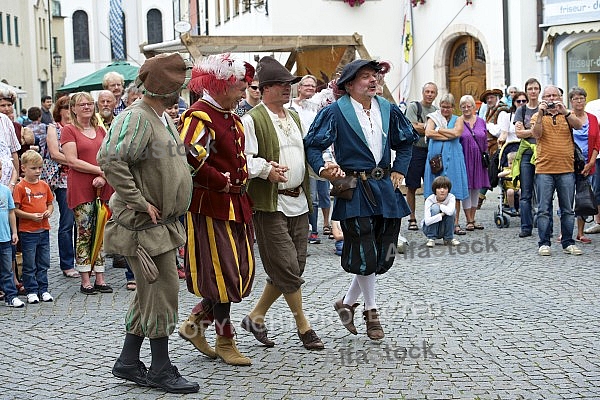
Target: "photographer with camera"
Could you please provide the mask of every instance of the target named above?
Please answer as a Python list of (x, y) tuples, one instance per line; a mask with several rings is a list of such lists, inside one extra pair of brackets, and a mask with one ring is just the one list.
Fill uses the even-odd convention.
[(553, 212), (552, 206), (554, 190), (557, 194), (560, 211), (561, 243), (564, 253), (574, 255), (581, 255), (582, 251), (576, 246), (573, 238), (574, 216), (573, 208), (575, 189), (574, 158), (574, 144), (571, 129), (580, 129), (582, 125), (581, 121), (570, 112), (563, 103), (560, 90), (556, 86), (550, 85), (544, 88), (538, 113), (531, 118), (532, 132), (533, 136), (537, 141), (536, 164), (536, 187), (538, 198), (538, 216), (537, 223), (539, 239), (538, 246), (538, 254), (542, 256), (551, 256), (551, 220)]

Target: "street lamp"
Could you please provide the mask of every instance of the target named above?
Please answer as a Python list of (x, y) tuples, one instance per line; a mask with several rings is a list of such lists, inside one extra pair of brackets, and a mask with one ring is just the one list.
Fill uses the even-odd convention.
[(57, 68), (60, 68), (62, 60), (62, 56), (56, 51), (55, 51), (52, 56), (54, 66)]

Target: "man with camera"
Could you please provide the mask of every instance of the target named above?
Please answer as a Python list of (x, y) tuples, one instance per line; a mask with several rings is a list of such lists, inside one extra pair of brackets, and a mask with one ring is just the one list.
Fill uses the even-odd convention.
[(537, 222), (539, 238), (539, 255), (546, 256), (551, 256), (551, 226), (553, 195), (556, 190), (560, 211), (561, 243), (564, 254), (581, 255), (582, 251), (576, 246), (573, 238), (574, 214), (573, 207), (575, 188), (574, 159), (574, 144), (571, 129), (581, 129), (582, 123), (563, 104), (560, 91), (556, 86), (550, 85), (544, 89), (538, 113), (531, 118), (532, 133), (537, 142), (536, 175), (536, 187), (538, 198), (538, 217)]

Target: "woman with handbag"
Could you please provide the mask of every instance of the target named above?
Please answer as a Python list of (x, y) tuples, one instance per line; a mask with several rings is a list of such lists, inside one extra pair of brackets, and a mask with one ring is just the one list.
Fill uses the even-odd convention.
[(456, 208), (454, 234), (463, 235), (467, 233), (459, 226), (458, 219), (461, 200), (465, 199), (469, 195), (466, 169), (462, 146), (460, 142), (460, 137), (464, 128), (463, 118), (452, 114), (455, 102), (454, 96), (449, 93), (440, 98), (440, 110), (427, 115), (425, 133), (428, 143), (428, 153), (424, 177), (424, 199), (432, 194), (432, 183), (437, 176), (447, 176), (452, 183), (450, 191), (456, 199)]
[[(582, 172), (576, 175), (576, 191), (589, 190), (590, 181), (595, 171), (595, 163), (598, 155), (600, 144), (600, 130), (597, 118), (593, 115), (584, 111), (586, 103), (587, 92), (582, 87), (573, 87), (569, 93), (569, 100), (571, 104), (572, 112), (583, 124), (582, 129), (572, 129), (574, 143), (578, 145), (586, 162)], [(576, 241), (586, 244), (592, 243), (590, 239), (584, 235), (585, 218), (586, 214), (581, 216), (577, 215), (577, 232)]]
[[(65, 126), (61, 129), (61, 143), (64, 154), (69, 167), (67, 179), (67, 200), (69, 208), (73, 209), (75, 221), (77, 225), (77, 236), (75, 248), (75, 254), (76, 268), (81, 276), (81, 283), (80, 292), (87, 295), (102, 293), (112, 293), (112, 288), (106, 284), (104, 274), (105, 270), (103, 257), (99, 256), (95, 263), (91, 266), (91, 257), (90, 242), (92, 238), (92, 227), (94, 207), (97, 190), (100, 190), (100, 199), (104, 202), (108, 201), (113, 192), (97, 162), (96, 157), (106, 133), (104, 129), (99, 125), (94, 110), (94, 99), (88, 92), (80, 92), (71, 96), (69, 104), (72, 123)], [(92, 271), (95, 271), (95, 284), (91, 285), (90, 278)]]
[(484, 229), (482, 225), (476, 223), (475, 218), (479, 196), (479, 189), (490, 187), (487, 165), (489, 165), (489, 155), (486, 151), (487, 147), (487, 134), (485, 121), (476, 115), (474, 98), (470, 95), (463, 95), (460, 100), (459, 105), (463, 115), (464, 128), (461, 135), (460, 140), (463, 150), (468, 186), (469, 195), (463, 200), (463, 207), (467, 220), (466, 230), (469, 231)]

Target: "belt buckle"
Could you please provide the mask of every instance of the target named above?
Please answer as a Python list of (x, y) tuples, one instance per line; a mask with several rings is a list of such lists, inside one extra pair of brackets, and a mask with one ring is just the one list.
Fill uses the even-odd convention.
[(371, 177), (376, 180), (380, 180), (384, 177), (385, 173), (382, 167), (375, 167), (371, 172)]
[(240, 187), (240, 195), (242, 195), (246, 192), (247, 188), (248, 187), (244, 184), (241, 184)]

